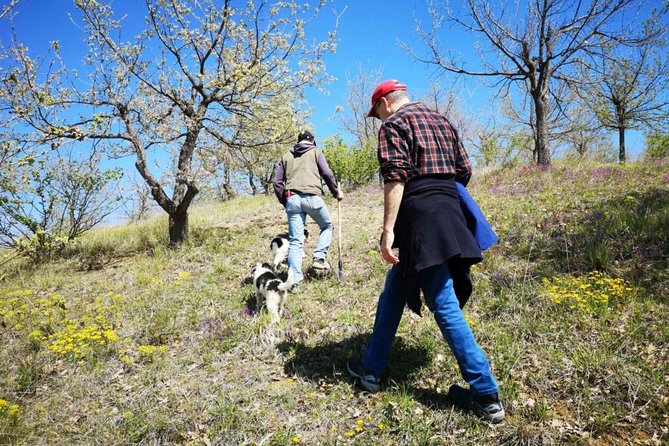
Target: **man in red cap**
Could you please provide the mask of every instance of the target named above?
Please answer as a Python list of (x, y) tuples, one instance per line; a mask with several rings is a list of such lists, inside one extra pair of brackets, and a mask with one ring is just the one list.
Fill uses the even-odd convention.
[[(499, 396), (499, 389), (484, 353), (477, 343), (461, 309), (472, 290), (468, 275), (470, 266), (482, 260), (481, 248), (469, 229), (461, 206), (456, 182), (466, 185), (471, 176), (471, 162), (455, 130), (445, 117), (427, 108), (424, 104), (410, 102), (405, 85), (396, 80), (388, 80), (379, 84), (373, 92), (368, 116), (380, 119), (378, 157), (384, 184), (384, 219), (380, 245), (382, 258), (392, 265), (379, 299), (372, 336), (361, 358), (351, 358), (347, 363), (348, 372), (368, 391), (380, 391), (380, 382), (405, 305), (419, 314), (422, 304), (419, 293), (422, 289), (425, 300), (458, 363), (462, 375), (470, 387), (470, 406), (481, 419), (495, 423), (504, 420), (505, 412)], [(398, 248), (398, 256), (392, 249)]]

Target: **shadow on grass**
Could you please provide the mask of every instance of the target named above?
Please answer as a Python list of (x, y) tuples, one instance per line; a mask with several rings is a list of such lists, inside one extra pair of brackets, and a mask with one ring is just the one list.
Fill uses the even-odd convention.
[[(293, 352), (292, 358), (286, 362), (284, 369), (287, 374), (296, 374), (310, 381), (333, 383), (350, 379), (346, 367), (346, 362), (352, 355), (360, 355), (369, 338), (369, 334), (358, 334), (343, 340), (314, 346), (310, 346), (294, 341), (285, 341), (278, 345), (279, 350), (283, 352)], [(409, 345), (399, 336), (393, 346), (389, 363), (393, 365), (387, 378), (396, 381), (401, 381), (422, 368), (430, 362), (430, 354), (428, 350), (414, 345)]]
[(470, 390), (455, 384), (450, 387), (448, 393), (438, 393), (432, 389), (411, 388), (416, 400), (425, 406), (446, 409), (453, 408), (464, 413), (471, 412), (471, 395)]
[[(292, 358), (287, 361), (284, 366), (285, 373), (289, 375), (297, 375), (309, 381), (319, 384), (336, 384), (342, 381), (353, 383), (353, 379), (349, 376), (346, 365), (347, 360), (354, 355), (359, 355), (363, 350), (369, 339), (370, 334), (359, 334), (343, 340), (314, 346), (308, 346), (302, 343), (293, 341), (285, 341), (278, 345), (278, 349), (283, 352), (293, 352)], [(463, 411), (469, 410), (469, 391), (456, 385), (452, 386), (448, 394), (437, 393), (436, 390), (419, 388), (409, 383), (411, 376), (431, 363), (431, 354), (428, 349), (407, 343), (402, 337), (397, 337), (391, 351), (389, 362), (389, 371), (383, 379), (385, 389), (389, 383), (400, 384), (412, 394), (416, 400), (429, 407), (454, 408)]]

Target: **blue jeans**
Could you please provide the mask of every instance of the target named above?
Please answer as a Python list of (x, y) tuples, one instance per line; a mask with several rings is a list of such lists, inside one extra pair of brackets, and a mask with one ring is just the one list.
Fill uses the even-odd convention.
[(332, 239), (333, 231), (332, 222), (328, 210), (322, 197), (315, 195), (294, 194), (287, 200), (285, 209), (288, 218), (289, 238), (288, 265), (289, 269), (288, 274), (293, 283), (298, 283), (303, 280), (302, 267), (304, 228), (307, 215), (313, 219), (320, 228), (320, 232), (316, 248), (313, 253), (313, 257), (325, 259)]
[[(419, 275), (419, 282), (427, 304), (458, 363), (462, 377), (470, 384), (471, 394), (477, 396), (498, 393), (498, 385), (491, 372), (486, 356), (475, 340), (472, 332), (461, 311), (454, 289), (447, 263), (422, 271)], [(401, 293), (402, 286), (399, 265), (394, 265), (387, 275), (385, 286), (379, 298), (372, 337), (362, 358), (366, 371), (377, 376), (381, 375), (388, 360), (392, 344), (401, 319), (407, 298)]]

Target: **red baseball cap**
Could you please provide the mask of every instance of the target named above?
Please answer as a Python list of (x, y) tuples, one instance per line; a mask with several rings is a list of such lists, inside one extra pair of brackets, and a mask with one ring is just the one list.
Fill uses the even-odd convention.
[(367, 117), (376, 117), (374, 110), (374, 108), (379, 99), (390, 93), (394, 91), (400, 90), (407, 91), (407, 86), (403, 84), (396, 80), (387, 80), (380, 83), (375, 89), (372, 96), (371, 101), (371, 107), (368, 113)]

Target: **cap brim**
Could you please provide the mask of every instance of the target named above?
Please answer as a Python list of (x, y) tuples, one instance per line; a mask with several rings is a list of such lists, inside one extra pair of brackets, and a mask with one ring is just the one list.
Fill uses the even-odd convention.
[(375, 111), (375, 105), (377, 104), (374, 104), (370, 109), (367, 115), (367, 117), (377, 117)]

